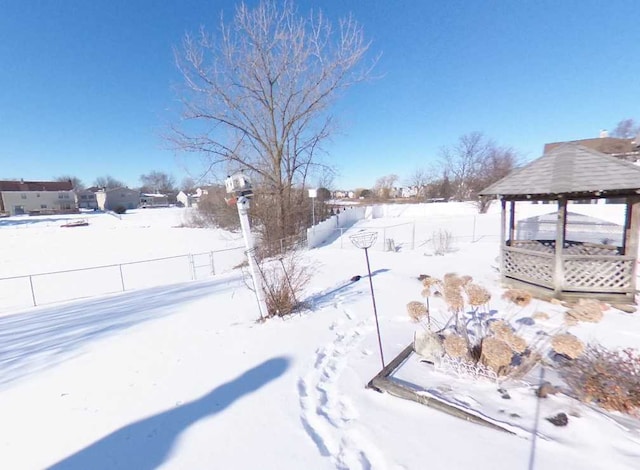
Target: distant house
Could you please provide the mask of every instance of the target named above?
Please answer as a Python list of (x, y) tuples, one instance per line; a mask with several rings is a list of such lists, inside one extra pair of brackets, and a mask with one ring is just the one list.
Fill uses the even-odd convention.
[(75, 213), (77, 209), (75, 195), (70, 181), (55, 182), (49, 181), (21, 181), (0, 181), (0, 213), (7, 215), (18, 215), (29, 214), (33, 215), (46, 214)]
[(124, 187), (120, 187), (118, 188), (102, 188), (95, 193), (97, 202), (99, 209), (106, 211), (111, 211), (115, 210), (119, 207), (122, 207), (128, 210), (137, 208), (140, 203), (140, 192)]
[(197, 208), (199, 200), (199, 196), (196, 194), (190, 194), (183, 192), (185, 191), (180, 191), (176, 197), (177, 201), (184, 207), (192, 207)]
[(634, 163), (640, 160), (640, 148), (638, 145), (637, 138), (630, 139), (609, 137), (606, 131), (601, 131), (600, 137), (587, 139), (559, 142), (548, 143), (544, 145), (544, 149), (543, 153), (546, 154), (563, 144), (568, 143), (573, 143), (585, 147), (589, 149)]
[(158, 193), (144, 193), (140, 195), (140, 208), (147, 208), (168, 207), (169, 203), (167, 195), (162, 194)]
[(77, 207), (80, 209), (84, 209), (95, 210), (99, 208), (97, 200), (96, 193), (100, 188), (93, 187), (82, 190), (77, 190), (75, 191)]

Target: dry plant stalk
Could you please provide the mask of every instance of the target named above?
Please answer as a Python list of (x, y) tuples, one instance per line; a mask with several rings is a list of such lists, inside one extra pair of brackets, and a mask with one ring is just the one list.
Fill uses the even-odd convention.
[(406, 306), (409, 317), (416, 323), (420, 321), (424, 317), (428, 316), (428, 310), (424, 303), (417, 301), (411, 301)]
[(444, 351), (452, 358), (467, 358), (469, 352), (467, 343), (465, 339), (459, 335), (451, 334), (446, 336), (443, 342)]
[(554, 351), (559, 354), (562, 354), (572, 359), (575, 359), (579, 357), (584, 353), (585, 347), (583, 343), (575, 336), (566, 332), (565, 334), (559, 334), (552, 337), (551, 342), (551, 346)]
[(463, 286), (465, 286), (469, 284), (473, 281), (473, 278), (471, 276), (467, 275), (463, 275), (460, 279), (462, 280)]
[(531, 301), (532, 297), (530, 293), (525, 290), (521, 289), (510, 289), (504, 292), (502, 298), (518, 306), (523, 307), (527, 306)]

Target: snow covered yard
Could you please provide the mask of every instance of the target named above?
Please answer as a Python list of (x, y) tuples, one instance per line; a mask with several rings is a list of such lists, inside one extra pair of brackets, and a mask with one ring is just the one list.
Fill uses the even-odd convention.
[[(0, 468), (29, 469), (172, 468), (384, 469), (461, 468), (498, 469), (528, 468), (532, 439), (525, 433), (510, 435), (472, 424), (423, 406), (363, 388), (380, 369), (368, 280), (350, 282), (350, 277), (367, 272), (362, 250), (342, 249), (335, 243), (306, 253), (307, 262), (314, 265), (314, 277), (306, 292), (310, 308), (299, 315), (258, 324), (255, 299), (236, 270), (208, 279), (14, 311), (0, 317)], [(238, 234), (179, 228), (179, 213), (156, 211), (122, 224), (118, 219), (90, 222), (91, 238), (83, 228), (61, 229), (58, 222), (32, 227), (0, 226), (2, 272), (23, 273), (114, 262), (221, 248), (237, 242)], [(425, 256), (426, 249), (369, 252), (385, 357), (388, 362), (410, 343), (417, 328), (406, 315), (406, 303), (420, 298), (419, 273), (441, 276), (452, 271), (468, 275), (492, 292), (491, 307), (500, 312), (509, 308), (501, 298), (496, 267), (497, 239), (488, 237), (473, 243), (457, 243), (457, 251), (443, 256)], [(638, 431), (609, 419), (586, 407), (563, 428), (540, 428), (534, 468), (599, 469), (633, 469), (640, 459), (640, 436)], [(576, 335), (606, 344), (640, 347), (640, 317), (608, 310), (602, 323), (577, 327)], [(455, 205), (432, 204), (434, 211), (450, 210), (449, 227), (468, 223), (469, 210)], [(55, 232), (61, 246), (80, 247), (63, 253), (35, 247), (45, 231)], [(108, 248), (118, 236), (131, 243), (131, 252)], [(533, 411), (523, 399), (522, 422), (529, 420)], [(536, 301), (535, 309), (556, 310), (560, 307)], [(524, 216), (537, 215), (550, 208), (532, 207)], [(530, 429), (535, 423), (526, 421), (522, 428)], [(395, 219), (374, 221), (393, 225)], [(470, 391), (458, 398), (470, 400)]]

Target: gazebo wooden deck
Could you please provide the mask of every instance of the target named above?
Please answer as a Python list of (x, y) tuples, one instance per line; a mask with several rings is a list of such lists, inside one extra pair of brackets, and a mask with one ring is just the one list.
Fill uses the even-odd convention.
[[(640, 228), (640, 166), (573, 144), (563, 144), (482, 191), (480, 195), (500, 198), (502, 207), (500, 267), (503, 283), (525, 288), (542, 297), (564, 299), (591, 297), (618, 303), (635, 303), (638, 248), (638, 232)], [(567, 202), (589, 199), (614, 199), (626, 202), (626, 213), (621, 246), (576, 240), (567, 237)], [(517, 201), (555, 201), (557, 205), (557, 216), (554, 239), (515, 240), (515, 205)]]

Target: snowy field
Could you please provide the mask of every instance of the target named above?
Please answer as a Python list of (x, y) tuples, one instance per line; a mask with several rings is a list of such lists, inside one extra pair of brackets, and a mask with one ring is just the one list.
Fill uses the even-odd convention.
[[(530, 468), (534, 406), (532, 389), (514, 387), (508, 406), (519, 411), (518, 433), (511, 435), (460, 420), (422, 405), (365, 389), (365, 384), (381, 369), (368, 281), (349, 282), (351, 276), (366, 274), (364, 252), (348, 247), (348, 239), (336, 239), (303, 255), (315, 274), (304, 294), (310, 309), (292, 317), (257, 323), (258, 308), (238, 269), (223, 269), (215, 276), (34, 307), (3, 308), (0, 319), (0, 469), (256, 469), (503, 469)], [(495, 208), (486, 215), (476, 215), (472, 207), (462, 204), (434, 204), (400, 208), (387, 218), (362, 221), (347, 231), (406, 224), (419, 240), (411, 251), (406, 244), (394, 252), (376, 249), (369, 252), (385, 358), (388, 362), (410, 343), (417, 328), (406, 315), (406, 302), (420, 299), (419, 273), (440, 277), (449, 272), (469, 275), (492, 292), (491, 309), (514, 314), (502, 299), (497, 270), (499, 216)], [(180, 228), (185, 211), (161, 209), (128, 213), (121, 220), (106, 214), (90, 214), (88, 227), (62, 228), (63, 218), (48, 217), (0, 219), (0, 267), (3, 277), (115, 264), (231, 248), (241, 244), (239, 235), (216, 230)], [(541, 417), (562, 410), (571, 413), (569, 425), (559, 429), (542, 419), (538, 425), (534, 469), (637, 469), (640, 461), (640, 423), (552, 397), (542, 404)], [(580, 325), (572, 332), (586, 341), (597, 341), (609, 346), (640, 346), (640, 316), (610, 309), (599, 324)], [(455, 234), (469, 234), (471, 222), (482, 237), (456, 239), (455, 252), (433, 257), (429, 238), (441, 226)], [(576, 205), (570, 209), (622, 224), (621, 207)], [(562, 314), (562, 307), (535, 300), (529, 309), (551, 313), (551, 322)], [(554, 206), (526, 205), (516, 219), (552, 212)], [(3, 305), (15, 304), (24, 294), (9, 288), (1, 292)], [(49, 289), (65, 290), (75, 279), (49, 278)], [(144, 279), (165, 276), (160, 269), (139, 276)], [(496, 384), (484, 384), (484, 398), (495, 392)], [(457, 397), (462, 402), (473, 402), (469, 390)], [(406, 373), (421, 374), (420, 363)]]

